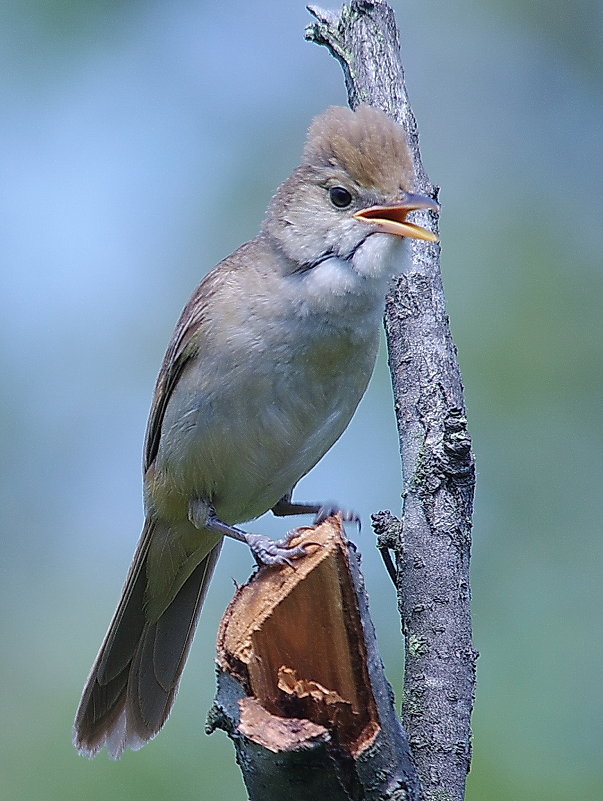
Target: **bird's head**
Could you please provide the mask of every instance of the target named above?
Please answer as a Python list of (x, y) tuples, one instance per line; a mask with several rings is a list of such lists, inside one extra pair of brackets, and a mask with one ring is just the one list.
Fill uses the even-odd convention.
[(414, 174), (411, 156), (403, 129), (380, 110), (363, 104), (355, 112), (343, 107), (332, 107), (316, 118), (310, 126), (301, 164), (279, 188), (271, 202), (264, 225), (264, 231), (276, 240), (289, 258), (306, 269), (331, 256), (350, 259), (368, 239), (378, 234), (387, 249), (384, 235), (437, 241), (437, 237), (428, 230), (408, 221), (407, 216), (412, 210), (423, 209), (437, 210), (439, 205), (429, 198), (414, 193)]

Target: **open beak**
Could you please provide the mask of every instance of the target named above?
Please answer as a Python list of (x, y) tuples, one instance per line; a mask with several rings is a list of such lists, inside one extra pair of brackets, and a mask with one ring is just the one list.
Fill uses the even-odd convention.
[(438, 242), (438, 237), (433, 233), (418, 225), (407, 221), (406, 217), (412, 210), (427, 209), (439, 212), (439, 206), (436, 202), (424, 195), (406, 193), (400, 203), (384, 206), (373, 206), (356, 212), (353, 216), (357, 219), (374, 224), (383, 232), (401, 236), (434, 242)]

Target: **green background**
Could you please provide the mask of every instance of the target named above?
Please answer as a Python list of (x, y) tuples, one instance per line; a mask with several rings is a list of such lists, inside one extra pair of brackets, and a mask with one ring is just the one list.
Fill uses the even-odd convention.
[[(237, 543), (225, 545), (172, 718), (155, 742), (118, 762), (80, 759), (70, 745), (70, 729), (81, 686), (113, 611), (141, 525), (140, 451), (155, 375), (179, 311), (204, 271), (256, 232), (273, 188), (296, 165), (310, 118), (331, 104), (346, 102), (340, 69), (324, 50), (303, 41), (303, 28), (310, 20), (302, 1), (262, 0), (244, 3), (22, 0), (0, 7), (0, 170), (2, 437), (0, 600), (1, 671), (0, 794), (2, 801), (191, 800), (237, 801), (245, 797), (230, 743), (221, 732), (207, 738), (202, 729), (213, 694), (213, 647), (217, 623), (237, 581), (246, 579), (253, 560)], [(478, 471), (473, 560), (475, 644), (480, 651), (469, 801), (556, 801), (603, 798), (602, 603), (602, 292), (603, 288), (601, 2), (400, 2), (395, 2), (411, 99), (421, 128), (424, 161), (433, 182), (441, 185), (443, 268), (453, 333), (459, 350)], [(333, 498), (360, 511), (365, 522), (360, 544), (375, 623), (390, 680), (401, 697), (400, 636), (393, 592), (373, 548), (368, 516), (380, 508), (400, 512), (399, 466), (388, 376), (382, 356), (367, 396), (344, 438), (300, 486), (300, 498)], [(283, 522), (267, 517), (253, 527), (274, 536), (283, 530)]]

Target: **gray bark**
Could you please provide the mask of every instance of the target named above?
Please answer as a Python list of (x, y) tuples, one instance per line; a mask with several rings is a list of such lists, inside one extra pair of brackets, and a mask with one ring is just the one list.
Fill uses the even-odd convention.
[[(411, 239), (411, 268), (394, 280), (387, 302), (385, 320), (403, 473), (403, 513), (400, 521), (387, 511), (374, 516), (374, 526), (383, 549), (391, 548), (396, 557), (395, 575), (405, 644), (405, 674), (403, 715), (426, 801), (445, 798), (462, 801), (471, 758), (470, 719), (473, 703), (477, 654), (471, 641), (471, 598), (469, 576), (472, 513), (475, 475), (471, 443), (467, 428), (460, 372), (449, 328), (439, 262), (440, 245)], [(306, 38), (326, 46), (342, 65), (351, 108), (363, 102), (379, 107), (405, 127), (415, 162), (418, 191), (437, 199), (438, 189), (429, 180), (421, 162), (416, 121), (408, 100), (400, 57), (399, 36), (392, 10), (381, 0), (355, 0), (336, 13), (309, 6), (310, 13), (318, 20), (306, 30)], [(432, 212), (420, 212), (415, 221), (437, 231), (437, 218)]]

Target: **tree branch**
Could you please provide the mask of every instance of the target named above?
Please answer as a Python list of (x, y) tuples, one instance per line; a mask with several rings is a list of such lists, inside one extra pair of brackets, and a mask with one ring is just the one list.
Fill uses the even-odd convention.
[[(476, 653), (471, 642), (471, 599), (469, 577), (471, 525), (475, 476), (471, 443), (467, 428), (460, 372), (449, 328), (439, 262), (440, 245), (412, 239), (410, 269), (394, 279), (386, 306), (385, 321), (404, 480), (402, 521), (397, 521), (389, 512), (374, 516), (374, 525), (382, 544), (392, 544), (396, 557), (398, 599), (406, 647), (403, 720), (411, 742), (426, 801), (444, 798), (462, 801), (471, 758), (470, 721), (474, 694)], [(436, 199), (439, 189), (431, 184), (422, 165), (415, 117), (409, 104), (399, 52), (399, 37), (393, 12), (383, 0), (354, 0), (337, 13), (308, 6), (317, 21), (306, 30), (306, 38), (326, 46), (342, 65), (351, 108), (363, 102), (378, 106), (405, 128), (413, 154), (418, 190)], [(431, 211), (416, 212), (416, 222), (437, 231), (437, 218)]]

